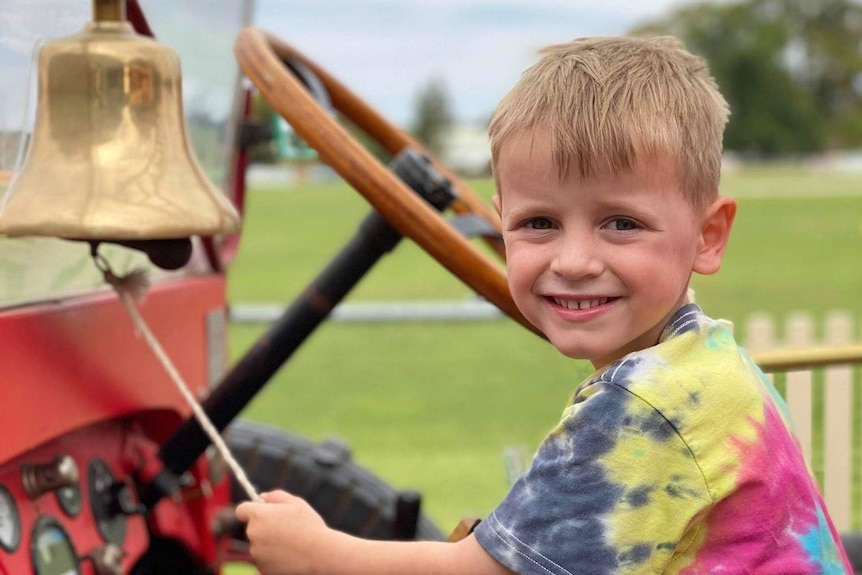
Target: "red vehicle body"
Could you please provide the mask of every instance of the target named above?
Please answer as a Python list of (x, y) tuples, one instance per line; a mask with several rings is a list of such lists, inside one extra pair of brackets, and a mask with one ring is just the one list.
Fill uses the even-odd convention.
[[(117, 296), (95, 275), (84, 243), (41, 238), (0, 239), (0, 378), (5, 394), (0, 406), (4, 438), (0, 444), (0, 571), (3, 575), (122, 573), (217, 573), (231, 539), (214, 528), (220, 513), (232, 510), (229, 476), (213, 465), (213, 457), (200, 457), (183, 477), (183, 488), (143, 511), (137, 489), (159, 473), (158, 447), (190, 415), (190, 409), (149, 348), (137, 334)], [(129, 4), (129, 19), (139, 33), (164, 33), (163, 43), (174, 46), (183, 61), (185, 82), (195, 82), (197, 92), (186, 105), (189, 134), (204, 167), (230, 196), (242, 192), (243, 155), (234, 142), (246, 101), (231, 52), (233, 40), (250, 12), (247, 3), (233, 1), (176, 3), (165, 0)], [(195, 241), (192, 261), (180, 270), (166, 273), (149, 265), (152, 283), (140, 312), (194, 393), (202, 398), (226, 370), (226, 302), (224, 269), (238, 238)], [(79, 32), (90, 19), (90, 0), (70, 1), (9, 2), (0, 7), (0, 19), (16, 27), (4, 27), (0, 60), (10, 70), (1, 87), (0, 132), (0, 189), (20, 164), (32, 119), (31, 54), (38, 41)], [(117, 247), (112, 255), (122, 265), (147, 265), (140, 253)]]
[[(105, 537), (93, 512), (93, 480), (98, 472), (128, 491), (132, 474), (146, 474), (148, 463), (154, 463), (158, 442), (188, 414), (188, 407), (131, 327), (126, 313), (115, 297), (108, 293), (79, 296), (5, 311), (0, 318), (0, 344), (3, 348), (5, 388), (8, 392), (2, 409), (8, 434), (0, 450), (0, 481), (17, 503), (21, 534), (18, 549), (7, 549), (0, 561), (0, 571), (11, 574), (30, 573), (32, 557), (36, 552), (37, 525), (47, 519), (68, 535), (77, 555), (102, 554), (108, 541), (122, 547), (124, 565), (135, 565), (149, 547), (148, 530), (184, 542), (209, 564), (216, 560), (216, 544), (210, 528), (221, 505), (231, 506), (225, 481), (213, 485), (205, 461), (191, 470), (195, 481), (176, 501), (164, 499), (147, 519), (137, 513), (123, 517), (125, 535)], [(213, 275), (157, 285), (150, 291), (144, 315), (193, 388), (200, 391), (208, 386), (206, 327), (208, 314), (224, 313), (224, 278)], [(62, 489), (50, 489), (34, 499), (24, 491), (23, 471), (34, 466), (52, 466), (58, 456), (69, 456), (78, 464), (80, 502), (72, 513), (62, 507)], [(188, 319), (176, 322), (178, 315)]]

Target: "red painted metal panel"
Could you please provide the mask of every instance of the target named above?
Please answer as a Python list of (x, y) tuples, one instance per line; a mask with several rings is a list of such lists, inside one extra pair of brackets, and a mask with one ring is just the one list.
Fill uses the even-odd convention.
[[(87, 425), (130, 415), (140, 411), (165, 410), (185, 416), (191, 411), (143, 339), (136, 335), (131, 319), (114, 293), (104, 292), (0, 312), (0, 413), (4, 437), (0, 444), (0, 464), (45, 442)], [(138, 309), (185, 380), (198, 395), (205, 393), (208, 385), (207, 340), (207, 314), (225, 311), (225, 284), (223, 276), (214, 275), (161, 283), (152, 287)], [(173, 429), (158, 430), (166, 437)]]

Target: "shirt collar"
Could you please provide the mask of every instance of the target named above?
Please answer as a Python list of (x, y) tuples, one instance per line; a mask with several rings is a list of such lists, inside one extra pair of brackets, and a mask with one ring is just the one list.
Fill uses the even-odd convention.
[(686, 332), (696, 330), (701, 322), (704, 314), (698, 304), (690, 303), (683, 306), (677, 310), (662, 332), (659, 339), (659, 343), (663, 342)]

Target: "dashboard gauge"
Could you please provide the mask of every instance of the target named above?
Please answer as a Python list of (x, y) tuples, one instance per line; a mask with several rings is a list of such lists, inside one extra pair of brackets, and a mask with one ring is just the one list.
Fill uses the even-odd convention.
[(11, 494), (5, 487), (0, 486), (0, 547), (9, 552), (15, 551), (19, 546), (21, 539), (21, 524), (16, 503)]
[(89, 494), (92, 512), (99, 531), (105, 541), (119, 545), (123, 543), (126, 532), (126, 516), (119, 508), (118, 498), (121, 493), (122, 484), (116, 481), (109, 467), (103, 460), (96, 458), (90, 462), (88, 472)]
[(63, 511), (70, 517), (75, 517), (80, 511), (82, 507), (82, 498), (80, 486), (76, 484), (62, 487), (56, 491), (56, 496), (59, 504)]
[(80, 575), (79, 560), (69, 536), (57, 521), (47, 516), (38, 519), (33, 530), (31, 545), (31, 557), (34, 575)]

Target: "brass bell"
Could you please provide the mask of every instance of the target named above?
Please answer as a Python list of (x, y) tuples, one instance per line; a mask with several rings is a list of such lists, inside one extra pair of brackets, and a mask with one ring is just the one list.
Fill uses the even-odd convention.
[(239, 218), (233, 206), (204, 173), (188, 144), (182, 107), (180, 61), (173, 51), (135, 32), (125, 18), (125, 0), (93, 0), (94, 21), (80, 34), (46, 43), (39, 52), (38, 99), (34, 131), (23, 167), (7, 189), (0, 212), (0, 233), (12, 236), (38, 235), (89, 241), (117, 241), (137, 248), (138, 240), (164, 240), (233, 232), (239, 229)]

